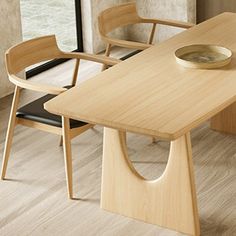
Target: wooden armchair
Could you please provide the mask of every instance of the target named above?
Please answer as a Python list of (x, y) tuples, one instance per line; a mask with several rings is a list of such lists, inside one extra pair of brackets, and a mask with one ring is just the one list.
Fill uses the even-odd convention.
[[(55, 96), (66, 91), (70, 87), (75, 86), (77, 78), (80, 60), (81, 59), (97, 62), (109, 65), (114, 65), (120, 61), (102, 56), (92, 55), (83, 53), (63, 52), (58, 48), (55, 36), (51, 35), (30, 40), (19, 44), (9, 49), (6, 53), (6, 65), (10, 81), (16, 85), (13, 99), (6, 138), (6, 140), (2, 166), (1, 179), (5, 178), (6, 171), (13, 137), (14, 129), (16, 125), (23, 125), (59, 135), (63, 137), (63, 145), (66, 170), (67, 184), (69, 198), (72, 198), (73, 193), (72, 188), (72, 164), (70, 140), (93, 126), (84, 122), (70, 119), (69, 118), (61, 119), (61, 117), (47, 112), (43, 107), (44, 103)], [(43, 61), (60, 58), (72, 58), (76, 59), (75, 67), (71, 85), (63, 88), (55, 86), (39, 83), (29, 80), (24, 80), (16, 76), (19, 72), (32, 65)], [(30, 89), (30, 90), (47, 93), (48, 95), (42, 97), (18, 109), (21, 88)]]
[[(176, 27), (188, 29), (194, 25), (190, 23), (173, 20), (151, 19), (141, 18), (138, 14), (136, 8), (136, 3), (130, 3), (124, 4), (107, 9), (100, 13), (98, 18), (98, 22), (100, 34), (102, 38), (106, 43), (106, 47), (105, 56), (110, 56), (111, 47), (114, 45), (121, 47), (134, 49), (138, 50), (122, 58), (122, 60), (126, 59), (145, 49), (149, 48), (152, 44), (154, 37), (155, 31), (158, 24)], [(120, 27), (132, 24), (137, 24), (139, 23), (149, 23), (153, 25), (150, 35), (148, 39), (147, 43), (134, 42), (130, 41), (112, 38), (107, 35), (117, 28)], [(103, 68), (105, 70), (105, 64)]]

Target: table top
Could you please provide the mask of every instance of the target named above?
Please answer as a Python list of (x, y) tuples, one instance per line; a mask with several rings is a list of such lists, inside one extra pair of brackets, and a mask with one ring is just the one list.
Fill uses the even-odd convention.
[[(45, 103), (45, 109), (53, 113), (60, 115), (126, 131), (156, 136), (162, 139), (173, 140), (183, 135), (236, 101), (236, 32), (235, 28), (236, 24), (236, 13), (224, 13), (179, 34), (164, 42), (154, 46), (138, 54), (99, 74), (93, 78)], [(233, 54), (232, 62), (225, 67), (213, 70), (185, 68), (176, 63), (174, 55), (175, 50), (183, 46), (192, 44), (212, 44), (224, 46), (232, 50)]]

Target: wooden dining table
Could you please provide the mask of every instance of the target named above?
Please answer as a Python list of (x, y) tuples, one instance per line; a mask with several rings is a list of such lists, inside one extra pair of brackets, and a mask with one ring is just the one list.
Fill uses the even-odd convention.
[[(236, 13), (224, 13), (193, 27), (126, 60), (99, 74), (93, 78), (61, 94), (45, 104), (45, 109), (52, 113), (62, 116), (66, 122), (70, 118), (104, 126), (104, 135), (102, 173), (101, 207), (106, 210), (171, 229), (191, 235), (200, 235), (199, 218), (195, 185), (190, 131), (210, 119), (212, 129), (223, 132), (236, 134)], [(131, 132), (153, 136), (171, 142), (170, 151), (167, 166), (160, 178), (153, 180), (147, 180), (136, 171), (127, 154), (126, 139), (126, 132)], [(190, 44), (210, 44), (223, 46), (231, 50), (233, 54), (231, 63), (224, 67), (216, 69), (195, 69), (185, 68), (177, 63), (173, 53), (179, 48)]]

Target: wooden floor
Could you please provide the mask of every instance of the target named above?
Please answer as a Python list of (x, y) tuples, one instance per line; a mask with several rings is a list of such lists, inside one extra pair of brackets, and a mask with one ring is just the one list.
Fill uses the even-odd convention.
[[(0, 236), (26, 236), (24, 235), (88, 236), (92, 235), (117, 236), (173, 236), (182, 234), (104, 211), (99, 208), (101, 180), (102, 146), (102, 127), (96, 127), (86, 132), (72, 141), (74, 174), (74, 187), (77, 200), (67, 200), (66, 186), (62, 148), (58, 146), (60, 137), (32, 129), (21, 127), (16, 128), (11, 156), (7, 173), (8, 181), (0, 181)], [(197, 193), (201, 226), (201, 235), (211, 236), (215, 235), (236, 236), (236, 137), (215, 132), (209, 129), (208, 122), (192, 132), (192, 141)], [(133, 134), (128, 134), (128, 151), (136, 169), (144, 176), (149, 179), (154, 179), (161, 175), (166, 165), (169, 147), (169, 143), (161, 141), (155, 144), (151, 144), (151, 138)], [(56, 83), (62, 85), (68, 83), (73, 61), (69, 61), (60, 66), (35, 77), (34, 80), (41, 80), (46, 78), (55, 83), (54, 74), (58, 74)], [(10, 105), (12, 96), (0, 100), (0, 155), (2, 160), (3, 147)], [(83, 63), (81, 67), (82, 81), (101, 70), (99, 65), (92, 63)], [(40, 94), (23, 91), (22, 105)]]

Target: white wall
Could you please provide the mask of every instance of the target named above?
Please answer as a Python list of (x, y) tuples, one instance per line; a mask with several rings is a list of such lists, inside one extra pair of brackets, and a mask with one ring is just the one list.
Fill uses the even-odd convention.
[[(167, 1), (159, 0), (136, 0), (137, 8), (139, 15), (146, 18), (152, 18), (171, 19), (183, 21), (187, 22), (196, 23), (196, 0), (171, 0)], [(130, 27), (129, 34), (129, 38), (130, 40), (146, 42), (151, 31), (152, 25), (139, 24), (132, 27)], [(158, 25), (156, 29), (156, 34), (154, 40), (155, 43), (160, 42), (167, 39), (183, 30), (178, 28)]]
[[(100, 12), (110, 7), (120, 4), (125, 3), (130, 1), (127, 0), (82, 0), (81, 3), (82, 18), (83, 28), (83, 40), (84, 48), (85, 52), (96, 53), (104, 50), (105, 46), (100, 37), (99, 31), (98, 28), (98, 23), (97, 19)], [(119, 29), (117, 31), (113, 33), (113, 36), (116, 37), (127, 38), (127, 30)]]
[(3, 97), (12, 93), (14, 86), (9, 82), (5, 67), (5, 52), (8, 48), (22, 40), (21, 27), (20, 11), (20, 7), (19, 0), (0, 0), (1, 1), (0, 6), (0, 97)]

